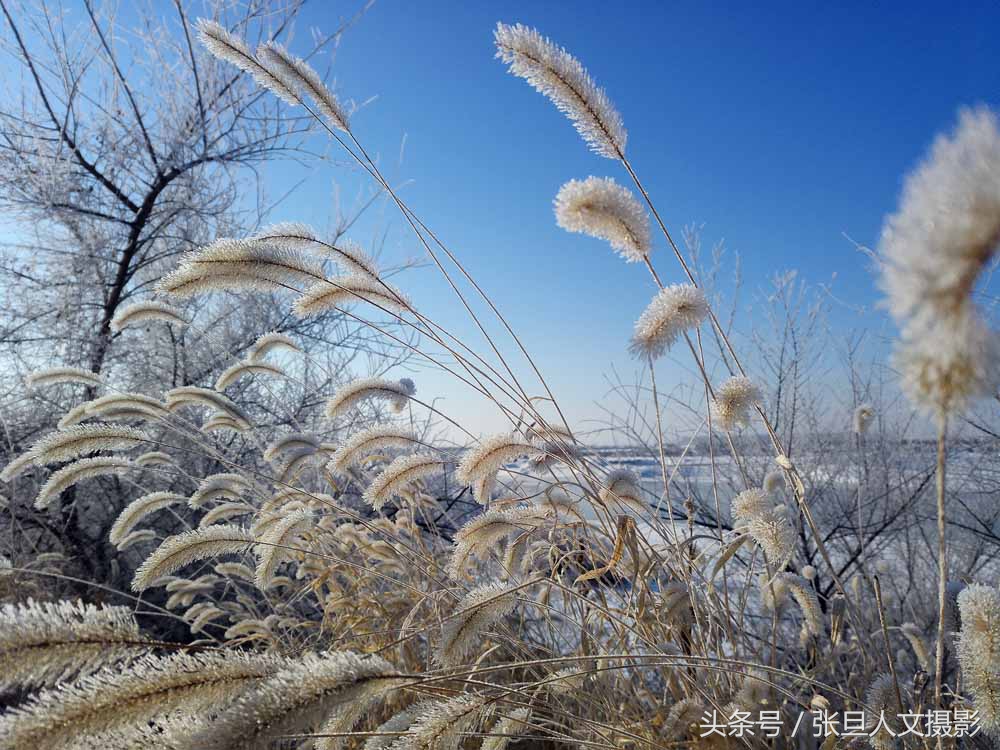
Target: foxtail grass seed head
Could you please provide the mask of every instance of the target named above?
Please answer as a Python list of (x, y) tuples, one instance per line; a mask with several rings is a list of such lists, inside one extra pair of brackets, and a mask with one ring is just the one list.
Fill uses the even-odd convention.
[(256, 58), (244, 41), (232, 34), (217, 22), (202, 18), (197, 23), (198, 35), (201, 42), (212, 55), (251, 75), (258, 84), (270, 91), (288, 104), (295, 105), (299, 103), (299, 98), (295, 91), (285, 82), (277, 77)]
[(301, 352), (301, 349), (294, 339), (287, 335), (279, 332), (270, 332), (259, 337), (250, 349), (248, 353), (248, 359), (258, 361), (265, 357), (271, 352), (280, 349), (286, 349), (297, 352)]
[(243, 429), (248, 429), (250, 425), (249, 417), (237, 404), (224, 395), (213, 390), (194, 386), (183, 386), (166, 391), (165, 405), (168, 410), (173, 412), (185, 405), (193, 405), (204, 406), (221, 412), (236, 424)]
[(110, 325), (112, 332), (119, 332), (129, 327), (152, 321), (158, 321), (179, 326), (189, 325), (189, 321), (177, 307), (161, 302), (150, 301), (135, 303), (122, 308), (114, 315)]
[(609, 178), (592, 177), (581, 180), (573, 180), (565, 184), (559, 191), (554, 202), (557, 225), (570, 232), (581, 233), (606, 241), (628, 262), (641, 261), (650, 253), (652, 246), (648, 216), (644, 208), (630, 191)]
[(731, 509), (734, 520), (742, 525), (764, 552), (775, 570), (780, 571), (793, 555), (796, 539), (794, 530), (783, 505), (775, 505), (772, 499), (760, 489), (750, 489), (742, 492), (733, 500)]
[(225, 472), (207, 476), (200, 481), (196, 490), (190, 497), (188, 503), (191, 508), (200, 508), (211, 502), (222, 500), (236, 500), (249, 490), (251, 485), (248, 479), (242, 475), (230, 472)]
[(35, 501), (35, 508), (39, 510), (50, 510), (64, 491), (80, 482), (97, 477), (119, 475), (126, 473), (132, 466), (131, 462), (122, 458), (100, 456), (96, 457), (79, 459), (65, 466), (53, 474), (39, 491)]
[(35, 389), (47, 386), (68, 383), (78, 384), (95, 387), (103, 384), (99, 374), (81, 368), (71, 367), (53, 367), (36, 371), (30, 374), (25, 378), (25, 382), (29, 389)]
[(793, 597), (801, 609), (804, 622), (804, 627), (810, 636), (818, 638), (824, 635), (825, 630), (822, 610), (815, 590), (807, 578), (790, 573), (779, 573), (780, 577), (784, 586)]
[(344, 132), (349, 132), (348, 114), (337, 98), (322, 80), (318, 73), (306, 61), (291, 54), (282, 46), (273, 42), (267, 42), (256, 50), (260, 64), (287, 89), (297, 92), (298, 96), (291, 103), (295, 104), (306, 98), (310, 99), (315, 107), (333, 127)]
[(509, 509), (489, 509), (469, 521), (456, 532), (453, 551), (447, 569), (450, 577), (457, 580), (461, 577), (466, 563), (470, 557), (482, 554), (508, 536), (518, 533), (527, 533), (540, 527), (544, 522), (547, 510), (536, 506), (517, 506)]
[(473, 588), (456, 606), (453, 614), (444, 622), (437, 656), (439, 663), (449, 665), (459, 664), (468, 657), (480, 642), (484, 631), (513, 611), (516, 604), (515, 588), (511, 585), (490, 583)]
[[(278, 739), (290, 734), (314, 731), (319, 735), (325, 734), (329, 726), (348, 711), (359, 718), (374, 708), (384, 695), (405, 682), (388, 661), (374, 654), (358, 654), (347, 652), (326, 652), (317, 654), (307, 653), (297, 658), (253, 690), (244, 692), (213, 722), (205, 722), (203, 730), (182, 746), (221, 750), (266, 750), (275, 746)], [(342, 729), (351, 729), (351, 723)]]
[(638, 476), (632, 470), (621, 468), (609, 473), (604, 481), (605, 486), (600, 489), (599, 496), (606, 503), (616, 510), (620, 506), (642, 513), (647, 510)]
[(959, 593), (957, 598), (961, 622), (957, 649), (957, 653), (965, 685), (973, 697), (975, 709), (979, 712), (980, 724), (985, 732), (994, 736), (1000, 735), (1000, 591), (993, 587), (980, 584), (971, 584)]
[(316, 435), (305, 433), (291, 433), (282, 436), (273, 441), (265, 450), (262, 456), (263, 460), (273, 463), (279, 461), (282, 453), (308, 449), (315, 453), (321, 446), (321, 441)]
[(0, 481), (9, 483), (31, 469), (36, 466), (34, 453), (30, 450), (22, 454), (11, 459), (0, 473)]
[(732, 376), (716, 389), (715, 397), (711, 404), (711, 408), (715, 426), (722, 430), (729, 431), (741, 426), (749, 425), (751, 411), (762, 399), (761, 389), (748, 378), (740, 376)]
[(335, 473), (345, 473), (350, 466), (366, 458), (375, 452), (393, 448), (403, 448), (410, 447), (417, 443), (417, 438), (410, 430), (392, 425), (378, 425), (357, 433), (352, 436), (337, 449), (329, 463), (330, 469)]
[(214, 525), (189, 531), (167, 538), (137, 569), (132, 582), (132, 590), (138, 593), (152, 586), (154, 581), (198, 560), (223, 555), (241, 554), (249, 551), (256, 540), (250, 530), (230, 525)]
[(403, 411), (411, 398), (416, 395), (416, 387), (409, 378), (393, 381), (382, 378), (362, 378), (351, 382), (342, 387), (326, 404), (325, 413), (331, 420), (341, 416), (368, 399), (378, 399), (388, 401), (392, 411), (398, 413)]
[(483, 698), (467, 694), (460, 694), (447, 699), (422, 704), (422, 709), (405, 734), (401, 735), (388, 746), (389, 750), (459, 750), (463, 739), (468, 733), (473, 732), (482, 719), (484, 704)]
[(399, 313), (409, 308), (410, 304), (401, 293), (382, 281), (373, 279), (369, 276), (353, 275), (323, 280), (307, 288), (303, 294), (294, 302), (293, 309), (298, 317), (307, 318), (332, 309), (341, 309), (360, 302), (366, 302), (389, 313)]
[(26, 602), (3, 605), (0, 610), (0, 686), (7, 688), (14, 686), (31, 687), (54, 685), (67, 678), (92, 672), (106, 664), (137, 657), (148, 651), (129, 607), (96, 606), (79, 602), (37, 602), (29, 598)]
[(697, 328), (710, 315), (708, 302), (702, 291), (693, 285), (677, 284), (662, 288), (653, 299), (636, 322), (630, 350), (636, 356), (658, 358), (667, 352), (684, 332)]
[(347, 274), (368, 277), (378, 281), (379, 273), (375, 262), (356, 241), (343, 238), (333, 244), (320, 240), (314, 230), (307, 225), (295, 222), (285, 222), (270, 226), (254, 236), (253, 240), (276, 246), (291, 251), (302, 251), (309, 252), (333, 259)]
[(181, 495), (162, 491), (145, 494), (134, 500), (121, 511), (111, 529), (109, 533), (109, 541), (113, 544), (117, 545), (134, 530), (138, 523), (150, 515), (168, 507), (184, 503), (188, 499)]
[(933, 668), (932, 663), (932, 659), (924, 641), (923, 636), (919, 628), (915, 623), (907, 622), (900, 625), (900, 631), (909, 643), (919, 666), (926, 671), (930, 672)]
[(580, 135), (595, 153), (616, 160), (624, 155), (627, 137), (622, 119), (603, 89), (597, 86), (581, 63), (568, 52), (533, 29), (520, 24), (508, 25), (498, 22), (494, 35), (498, 58), (508, 65), (510, 73), (524, 79), (537, 91), (548, 98), (569, 118)]
[(785, 472), (781, 470), (772, 470), (765, 475), (763, 483), (763, 489), (766, 494), (771, 495), (784, 490), (786, 486)]
[(518, 735), (530, 733), (531, 729), (526, 723), (530, 712), (528, 708), (520, 708), (509, 712), (507, 716), (501, 717), (490, 730), (489, 736), (485, 737), (481, 746), (481, 750), (505, 750), (511, 742), (517, 742)]
[(255, 583), (262, 591), (267, 590), (272, 584), (276, 571), (281, 564), (292, 556), (299, 537), (315, 525), (315, 518), (310, 511), (298, 511), (287, 515), (268, 528), (265, 534), (261, 535), (257, 547), (258, 562), (255, 577)]
[(381, 509), (385, 503), (419, 480), (441, 471), (446, 463), (436, 455), (418, 454), (409, 456), (399, 456), (380, 474), (375, 478), (364, 494), (364, 499), (376, 510)]
[(899, 705), (893, 676), (884, 673), (877, 676), (870, 685), (865, 695), (865, 704), (872, 710), (865, 712), (866, 724), (865, 728), (869, 733), (868, 742), (874, 750), (891, 750), (896, 747), (895, 737), (900, 733), (898, 716), (904, 709)]
[(154, 421), (165, 419), (169, 414), (164, 404), (156, 399), (139, 393), (127, 392), (115, 392), (80, 404), (69, 411), (60, 419), (58, 426), (61, 431), (90, 419), (99, 418), (108, 420), (126, 417), (131, 420)]
[(866, 433), (875, 417), (875, 411), (872, 405), (866, 403), (860, 405), (855, 409), (853, 419), (853, 427), (855, 434), (862, 435)]
[(898, 211), (886, 220), (879, 246), (882, 264), (881, 286), (886, 293), (889, 309), (901, 328), (902, 340), (896, 354), (896, 366), (902, 373), (904, 390), (916, 405), (937, 416), (959, 411), (975, 398), (994, 395), (1000, 379), (997, 335), (988, 325), (974, 299), (975, 285), (996, 254), (1000, 241), (1000, 133), (995, 113), (986, 108), (962, 111), (953, 134), (939, 136), (926, 159), (906, 179)]
[(975, 399), (996, 395), (1000, 371), (1000, 340), (979, 318), (965, 317), (955, 321), (948, 331), (938, 335), (907, 339), (899, 342), (893, 355), (893, 363), (899, 372), (903, 390), (914, 404), (929, 415), (937, 417), (960, 411)]
[(240, 290), (267, 292), (300, 289), (324, 279), (323, 270), (316, 261), (297, 252), (250, 240), (220, 239), (204, 248), (184, 254), (176, 270), (159, 279), (157, 289), (160, 293), (179, 298), (190, 297), (213, 291)]
[(216, 391), (223, 391), (245, 375), (252, 375), (260, 377), (285, 377), (284, 371), (278, 366), (264, 362), (248, 361), (241, 361), (229, 367), (220, 374), (214, 386)]
[(35, 461), (40, 464), (45, 464), (66, 462), (94, 453), (106, 451), (122, 451), (134, 448), (150, 441), (150, 437), (143, 431), (123, 425), (109, 424), (89, 424), (71, 427), (51, 433), (33, 446), (32, 451)]
[(953, 133), (938, 136), (928, 156), (906, 179), (897, 212), (886, 220), (879, 246), (883, 261), (882, 285), (887, 295), (890, 312), (904, 325), (904, 330), (919, 335), (938, 323), (967, 315), (975, 282), (996, 252), (1000, 241), (1000, 132), (996, 114), (987, 108), (960, 111), (958, 124)]
[(456, 470), (456, 477), (459, 482), (478, 488), (476, 495), (480, 502), (489, 501), (481, 499), (484, 493), (490, 489), (492, 482), (484, 484), (484, 480), (490, 480), (507, 464), (523, 456), (537, 452), (536, 446), (528, 441), (517, 433), (504, 433), (485, 438), (475, 447), (466, 452)]

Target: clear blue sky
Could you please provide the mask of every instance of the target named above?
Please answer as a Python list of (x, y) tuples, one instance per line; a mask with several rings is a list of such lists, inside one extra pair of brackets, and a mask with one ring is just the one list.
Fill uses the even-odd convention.
[[(707, 244), (722, 238), (743, 258), (746, 300), (774, 273), (796, 268), (811, 283), (830, 283), (839, 300), (871, 309), (878, 296), (866, 261), (842, 235), (875, 246), (882, 217), (894, 208), (902, 177), (941, 129), (950, 127), (960, 105), (1000, 103), (1000, 65), (995, 38), (1000, 24), (1000, 3), (969, 3), (457, 2), (380, 2), (344, 39), (334, 67), (340, 94), (359, 100), (377, 96), (354, 120), (355, 132), (370, 149), (395, 162), (404, 135), (407, 149), (397, 174), (414, 181), (403, 193), (426, 222), (455, 250), (507, 314), (576, 421), (594, 417), (605, 390), (603, 376), (615, 364), (628, 376), (636, 370), (625, 351), (633, 323), (655, 290), (641, 267), (625, 264), (602, 243), (557, 229), (550, 204), (561, 183), (592, 174), (628, 181), (618, 165), (590, 153), (561, 114), (493, 58), (492, 29), (497, 20), (533, 25), (579, 57), (617, 105), (629, 131), (628, 153), (666, 220), (676, 233), (687, 223), (704, 223)], [(278, 218), (301, 216), (323, 223), (331, 181), (339, 180), (348, 196), (358, 182), (334, 168), (316, 172)], [(426, 268), (400, 281), (429, 315), (450, 320), (461, 314), (434, 273)], [(449, 396), (447, 404), (487, 432), (503, 422), (431, 375), (421, 382), (424, 396)], [(305, 11), (304, 27), (330, 30), (346, 6), (315, 2)], [(386, 214), (394, 228), (388, 259), (418, 254), (418, 246), (392, 213)], [(877, 313), (856, 315), (838, 310), (838, 327), (882, 325)], [(681, 279), (661, 240), (656, 263), (667, 280)], [(683, 364), (663, 364), (665, 387), (686, 378)], [(304, 176), (301, 169), (283, 168), (279, 182)]]

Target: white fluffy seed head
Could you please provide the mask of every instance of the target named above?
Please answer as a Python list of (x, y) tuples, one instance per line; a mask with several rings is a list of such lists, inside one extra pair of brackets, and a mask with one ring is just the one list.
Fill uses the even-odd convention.
[(130, 326), (154, 320), (185, 327), (189, 322), (178, 308), (165, 303), (153, 301), (133, 303), (117, 311), (110, 324), (112, 332), (119, 332)]
[(298, 97), (293, 89), (286, 83), (277, 77), (256, 58), (243, 40), (230, 33), (218, 23), (204, 18), (197, 22), (199, 40), (216, 57), (229, 63), (250, 74), (258, 84), (267, 89), (289, 104), (295, 105), (299, 103)]
[(239, 433), (248, 431), (250, 426), (226, 414), (214, 414), (202, 424), (201, 431), (205, 433), (210, 433), (216, 431), (228, 430)]
[(393, 381), (382, 378), (363, 378), (351, 382), (342, 387), (327, 403), (325, 410), (327, 416), (332, 419), (342, 415), (347, 411), (369, 398), (377, 398), (387, 400), (393, 411), (400, 412), (405, 408), (411, 396), (415, 395), (416, 389), (411, 380), (407, 378), (397, 381)]
[(307, 225), (294, 222), (286, 222), (269, 226), (254, 236), (253, 240), (271, 244), (289, 250), (311, 252), (333, 260), (348, 274), (378, 279), (379, 273), (375, 262), (359, 243), (349, 239), (341, 239), (334, 244), (319, 239), (315, 231)]
[(715, 427), (728, 431), (738, 426), (745, 426), (749, 423), (751, 409), (762, 400), (762, 394), (759, 388), (748, 378), (740, 376), (734, 376), (726, 380), (716, 391), (711, 407)]
[(301, 349), (295, 341), (288, 335), (278, 332), (270, 332), (259, 337), (248, 352), (248, 359), (257, 361), (263, 358), (272, 351), (282, 348), (301, 353)]
[(897, 746), (894, 738), (900, 731), (898, 715), (904, 710), (899, 704), (895, 687), (895, 681), (890, 674), (882, 673), (873, 680), (865, 694), (865, 704), (873, 710), (865, 712), (866, 728), (869, 737), (868, 742), (874, 750), (891, 750)]
[(340, 309), (359, 302), (366, 302), (391, 313), (399, 313), (411, 306), (401, 293), (382, 281), (376, 280), (369, 276), (352, 275), (323, 280), (307, 288), (301, 296), (294, 301), (293, 310), (298, 317), (305, 318), (316, 315), (332, 309)]
[(218, 391), (223, 391), (242, 377), (249, 374), (259, 376), (284, 377), (286, 376), (281, 368), (268, 363), (249, 360), (245, 360), (232, 365), (221, 373), (213, 387)]
[(431, 475), (441, 470), (446, 462), (436, 456), (424, 454), (417, 454), (409, 456), (400, 456), (390, 463), (383, 472), (378, 475), (364, 493), (364, 499), (377, 510), (381, 509), (386, 502), (400, 493), (415, 482)]
[(462, 662), (480, 642), (484, 630), (511, 613), (516, 605), (515, 586), (497, 583), (490, 583), (473, 588), (456, 606), (453, 614), (444, 622), (437, 657), (440, 664), (453, 665)]
[(379, 270), (374, 260), (363, 248), (359, 243), (349, 239), (340, 239), (335, 246), (331, 244), (324, 245), (325, 254), (333, 259), (348, 274), (371, 278), (375, 280), (379, 280)]
[(607, 158), (618, 159), (624, 154), (627, 136), (621, 117), (603, 90), (597, 86), (580, 62), (565, 50), (543, 36), (536, 30), (520, 24), (510, 25), (498, 23), (494, 36), (498, 58), (509, 65), (509, 72), (524, 79), (534, 88), (553, 102), (571, 121), (578, 132), (594, 152)]
[(35, 457), (33, 452), (29, 450), (13, 458), (4, 468), (0, 474), (0, 481), (9, 483), (22, 474), (35, 466)]
[(388, 746), (388, 750), (459, 750), (462, 746), (462, 740), (473, 731), (481, 720), (484, 709), (484, 698), (468, 694), (458, 694), (451, 698), (425, 702), (419, 705), (416, 717), (405, 734), (398, 737)]
[(245, 553), (252, 548), (255, 538), (249, 530), (231, 525), (214, 525), (192, 530), (167, 538), (138, 568), (133, 579), (132, 586), (133, 591), (140, 592), (151, 586), (156, 579), (169, 575), (178, 569), (198, 560), (213, 556)]
[(886, 220), (879, 247), (882, 264), (881, 285), (887, 295), (888, 307), (902, 330), (902, 342), (896, 356), (906, 393), (916, 405), (938, 416), (963, 409), (970, 400), (995, 394), (1000, 377), (997, 336), (988, 326), (974, 299), (975, 286), (984, 269), (988, 267), (1000, 245), (1000, 132), (995, 114), (986, 108), (962, 111), (954, 134), (939, 136), (927, 158), (906, 179), (898, 211)]
[(130, 461), (114, 457), (101, 457), (87, 458), (77, 460), (54, 473), (40, 490), (35, 501), (35, 507), (40, 510), (48, 510), (65, 490), (81, 481), (101, 476), (118, 475), (125, 473), (133, 465)]
[(893, 356), (893, 362), (900, 375), (903, 390), (914, 404), (929, 415), (936, 416), (960, 411), (975, 399), (996, 394), (1000, 372), (1000, 344), (995, 333), (976, 317), (956, 318), (948, 329), (919, 338), (905, 339), (898, 344)]
[(1000, 592), (996, 588), (980, 584), (970, 584), (958, 594), (957, 599), (961, 622), (961, 639), (969, 655), (981, 660), (996, 662), (1000, 668)]
[(99, 386), (103, 384), (99, 375), (85, 369), (72, 367), (53, 367), (32, 372), (25, 379), (26, 385), (31, 389), (45, 386), (66, 383), (72, 383), (90, 386)]
[(411, 431), (394, 425), (378, 425), (357, 433), (353, 435), (338, 448), (329, 462), (329, 466), (335, 473), (343, 473), (351, 466), (376, 451), (381, 451), (390, 448), (399, 448), (411, 446), (418, 441)]
[[(126, 662), (147, 651), (130, 607), (95, 606), (77, 601), (37, 602), (29, 598), (24, 602), (3, 604), (0, 608), (0, 683), (7, 692), (17, 685), (20, 689), (69, 683), (72, 677), (85, 677), (110, 663)], [(14, 741), (1, 731), (17, 725), (16, 721), (1, 728), (0, 733), (9, 743)], [(4, 717), (10, 720), (14, 712), (8, 711)]]
[(753, 517), (773, 507), (773, 502), (769, 500), (764, 491), (753, 488), (741, 492), (732, 500), (731, 511), (733, 517), (737, 522), (745, 524)]
[(297, 511), (288, 514), (269, 526), (264, 534), (260, 535), (257, 547), (258, 563), (256, 568), (255, 583), (263, 592), (271, 586), (276, 570), (280, 564), (291, 557), (298, 538), (315, 525), (314, 515), (308, 511)]
[(765, 475), (762, 488), (766, 494), (771, 495), (783, 490), (786, 486), (785, 472), (781, 470), (772, 470)]
[(89, 419), (100, 417), (109, 419), (126, 415), (131, 419), (138, 419), (149, 421), (162, 419), (168, 416), (165, 405), (156, 399), (139, 393), (124, 392), (110, 394), (79, 404), (64, 415), (57, 424), (60, 429), (64, 429)]
[(223, 413), (244, 429), (248, 429), (250, 425), (249, 418), (233, 401), (224, 395), (210, 389), (193, 386), (183, 386), (172, 389), (165, 394), (166, 408), (171, 411), (175, 411), (182, 406), (190, 404), (205, 406)]
[[(345, 132), (349, 131), (347, 112), (333, 93), (323, 82), (319, 75), (307, 62), (293, 55), (280, 45), (270, 41), (257, 49), (258, 61), (286, 88), (297, 92), (299, 96), (311, 99), (314, 106), (329, 122), (333, 127)], [(297, 99), (289, 103), (299, 104)]]
[(880, 242), (880, 250), (884, 263), (881, 285), (887, 293), (890, 310), (899, 321), (919, 335), (928, 323), (966, 314), (974, 284), (1000, 244), (1000, 133), (996, 115), (987, 108), (961, 111), (954, 134), (939, 136), (926, 159), (906, 178), (898, 211), (887, 219)]
[(118, 545), (133, 531), (138, 523), (148, 516), (160, 510), (186, 501), (186, 498), (180, 495), (168, 492), (153, 492), (135, 499), (120, 512), (109, 533), (109, 541), (113, 544)]
[(871, 423), (875, 417), (875, 411), (872, 405), (865, 403), (860, 405), (855, 409), (853, 417), (853, 428), (855, 433), (859, 435), (866, 433)]
[(305, 433), (289, 433), (273, 441), (265, 450), (262, 456), (264, 460), (272, 463), (280, 460), (282, 453), (308, 449), (314, 452), (320, 450), (321, 442), (316, 435)]
[(51, 433), (36, 443), (31, 450), (37, 463), (44, 464), (70, 461), (83, 456), (103, 451), (128, 450), (149, 441), (149, 436), (142, 431), (125, 425), (107, 424), (89, 424), (71, 427)]
[(604, 502), (617, 509), (618, 506), (623, 506), (643, 513), (648, 509), (643, 497), (638, 476), (629, 469), (616, 469), (609, 473), (603, 482), (605, 486), (601, 488), (599, 495)]
[(235, 473), (218, 473), (203, 478), (199, 483), (198, 487), (189, 499), (188, 503), (191, 508), (201, 508), (207, 503), (221, 499), (232, 501), (239, 499), (250, 487), (250, 483), (246, 477)]
[(447, 569), (450, 576), (455, 579), (459, 578), (469, 557), (492, 547), (510, 534), (528, 532), (539, 527), (544, 521), (548, 510), (534, 506), (528, 506), (497, 510), (487, 510), (472, 519), (456, 532), (454, 547)]
[(790, 573), (780, 573), (779, 576), (785, 588), (790, 592), (802, 611), (806, 631), (813, 637), (821, 637), (825, 631), (822, 610), (815, 590), (807, 578)]
[(661, 289), (647, 307), (636, 322), (630, 350), (636, 356), (658, 358), (668, 351), (684, 331), (696, 329), (709, 315), (709, 304), (703, 292), (693, 285), (675, 284)]
[(157, 285), (158, 292), (176, 297), (189, 297), (211, 291), (232, 290), (269, 291), (293, 290), (314, 283), (323, 278), (322, 270), (316, 262), (297, 252), (260, 242), (225, 238), (183, 256), (177, 269), (160, 279)]
[(474, 485), (477, 481), (493, 476), (506, 464), (527, 454), (536, 452), (535, 446), (517, 433), (504, 433), (485, 438), (474, 448), (466, 452), (456, 470), (456, 478), (463, 484)]
[(984, 731), (992, 735), (1000, 733), (1000, 592), (996, 588), (979, 584), (971, 584), (958, 594), (957, 600), (961, 621), (957, 652), (965, 685), (973, 696), (975, 709), (979, 712), (980, 723)]
[(648, 216), (643, 207), (629, 190), (609, 178), (600, 178), (591, 176), (583, 180), (573, 180), (562, 186), (554, 201), (557, 224), (567, 231), (586, 234), (606, 241), (628, 262), (642, 261), (650, 252), (652, 246)]
[(301, 222), (281, 222), (267, 226), (256, 234), (250, 239), (279, 246), (289, 250), (308, 250), (319, 242), (316, 231), (310, 226)]
[(796, 540), (795, 531), (789, 520), (785, 507), (774, 503), (762, 489), (750, 489), (742, 492), (733, 500), (731, 509), (734, 520), (743, 526), (768, 557), (768, 560), (776, 570), (781, 570), (792, 556)]

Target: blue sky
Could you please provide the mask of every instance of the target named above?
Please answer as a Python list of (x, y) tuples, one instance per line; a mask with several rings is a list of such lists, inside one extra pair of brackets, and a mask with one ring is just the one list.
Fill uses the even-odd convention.
[[(872, 307), (878, 297), (867, 261), (843, 236), (874, 246), (882, 219), (895, 205), (902, 177), (963, 104), (999, 104), (1000, 70), (993, 38), (1000, 22), (997, 3), (782, 3), (408, 2), (381, 0), (344, 39), (333, 68), (339, 94), (360, 101), (377, 96), (353, 119), (354, 132), (408, 185), (402, 194), (483, 284), (522, 337), (575, 423), (597, 417), (607, 374), (614, 365), (629, 379), (637, 370), (625, 351), (633, 323), (655, 290), (643, 268), (625, 264), (603, 244), (556, 228), (550, 201), (564, 181), (593, 174), (628, 181), (620, 166), (590, 153), (561, 114), (493, 58), (492, 29), (497, 20), (533, 25), (578, 56), (618, 106), (629, 132), (628, 154), (674, 234), (686, 224), (702, 224), (707, 246), (722, 238), (744, 263), (743, 308), (772, 274), (794, 269), (810, 283), (827, 283), (845, 307), (835, 309), (835, 330), (884, 325)], [(346, 200), (358, 190), (358, 177), (345, 168), (282, 166), (273, 170), (274, 193), (304, 178), (294, 198), (279, 208), (274, 218), (326, 222), (334, 182)], [(464, 335), (475, 334), (435, 270), (412, 270), (399, 281), (426, 313)], [(439, 397), (476, 432), (498, 429), (504, 424), (494, 411), (435, 374), (416, 377), (425, 397)], [(390, 211), (357, 228), (362, 242), (388, 227), (387, 262), (420, 255), (420, 248), (396, 215)], [(306, 29), (331, 30), (350, 6), (316, 2), (307, 4), (294, 48), (304, 46)], [(684, 361), (664, 362), (660, 372), (665, 389), (689, 379)], [(655, 261), (666, 281), (680, 281), (679, 269), (660, 240)], [(404, 137), (406, 158), (396, 166)]]
[[(600, 413), (593, 403), (605, 395), (604, 375), (615, 365), (628, 378), (637, 370), (625, 351), (633, 322), (655, 290), (643, 268), (625, 264), (601, 242), (562, 232), (554, 223), (550, 202), (563, 182), (593, 174), (628, 181), (618, 165), (590, 153), (556, 109), (493, 58), (492, 29), (497, 20), (533, 25), (578, 56), (618, 106), (629, 132), (628, 154), (669, 226), (677, 235), (684, 224), (703, 224), (706, 245), (721, 239), (743, 259), (745, 306), (772, 274), (795, 268), (810, 283), (829, 283), (836, 298), (867, 313), (837, 307), (834, 325), (841, 330), (882, 324), (872, 307), (878, 296), (867, 262), (843, 236), (874, 246), (883, 216), (894, 208), (902, 177), (963, 104), (999, 104), (1000, 69), (990, 33), (1000, 26), (1000, 6), (994, 3), (747, 3), (391, 2), (379, 2), (344, 39), (334, 67), (338, 92), (359, 101), (378, 96), (354, 118), (354, 129), (365, 145), (393, 163), (405, 136), (405, 158), (395, 173), (411, 181), (403, 195), (484, 285), (514, 325), (574, 420), (582, 423)], [(452, 322), (462, 311), (430, 268), (399, 280), (431, 316)], [(306, 212), (322, 224), (330, 182), (339, 181), (347, 196), (356, 182), (342, 170), (324, 169), (314, 173), (288, 217)], [(487, 432), (503, 425), (496, 415), (434, 375), (425, 375), (423, 394), (448, 397), (445, 403)], [(416, 256), (420, 248), (389, 211), (385, 219), (394, 226), (386, 257)], [(305, 12), (303, 28), (332, 29), (342, 9), (316, 3)], [(660, 240), (656, 265), (668, 280), (680, 280), (679, 269)], [(666, 387), (687, 378), (684, 362), (665, 362), (661, 372)]]

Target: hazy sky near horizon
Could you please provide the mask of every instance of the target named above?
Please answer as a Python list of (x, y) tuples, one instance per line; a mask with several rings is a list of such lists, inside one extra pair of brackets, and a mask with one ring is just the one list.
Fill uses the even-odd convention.
[[(577, 56), (614, 101), (629, 131), (628, 154), (669, 227), (678, 237), (684, 225), (701, 225), (706, 249), (721, 240), (741, 259), (740, 332), (745, 335), (772, 276), (794, 269), (803, 281), (829, 289), (834, 335), (873, 327), (873, 346), (887, 332), (869, 262), (844, 236), (874, 247), (884, 215), (894, 209), (902, 179), (940, 131), (951, 128), (961, 105), (1000, 105), (1000, 66), (995, 41), (1000, 5), (994, 2), (933, 3), (703, 2), (480, 2), (379, 0), (343, 39), (331, 69), (340, 96), (367, 104), (353, 118), (354, 133), (398, 181), (409, 204), (458, 256), (508, 317), (574, 423), (595, 428), (613, 369), (629, 382), (640, 370), (626, 350), (634, 322), (656, 290), (643, 267), (625, 263), (600, 241), (565, 233), (555, 225), (551, 201), (564, 181), (598, 174), (629, 184), (621, 166), (590, 153), (562, 114), (494, 58), (492, 35), (496, 21), (532, 25)], [(363, 184), (358, 174), (345, 166), (288, 163), (268, 168), (272, 197), (296, 187), (271, 218), (327, 224), (335, 192), (349, 205)], [(409, 270), (395, 280), (425, 313), (487, 350), (435, 268)], [(467, 422), (473, 432), (492, 432), (505, 425), (497, 410), (445, 376), (415, 368), (421, 394)], [(422, 251), (397, 214), (386, 206), (357, 225), (354, 237), (367, 245), (385, 236), (384, 263), (421, 256)], [(358, 5), (319, 1), (306, 3), (292, 51), (304, 52), (309, 31), (329, 32)], [(694, 384), (688, 360), (679, 355), (657, 369), (665, 391)], [(666, 282), (681, 281), (680, 269), (657, 236), (654, 260)], [(500, 336), (505, 352), (516, 352), (508, 338)], [(729, 286), (732, 260), (723, 269)], [(519, 374), (529, 371), (515, 355)]]

